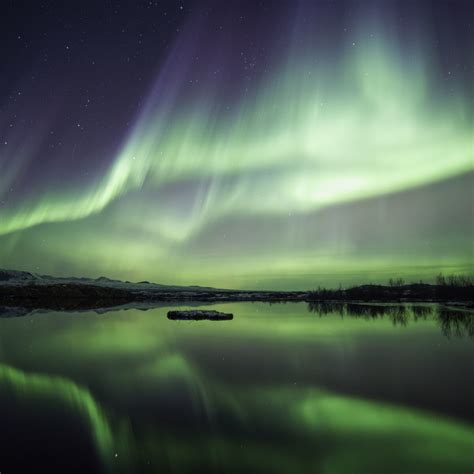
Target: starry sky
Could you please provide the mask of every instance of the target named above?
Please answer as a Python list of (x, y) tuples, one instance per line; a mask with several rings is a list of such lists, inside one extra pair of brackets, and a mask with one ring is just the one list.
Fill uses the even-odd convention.
[(127, 280), (242, 288), (308, 289), (320, 285), (332, 286), (385, 281), (391, 277), (428, 280), (438, 273), (474, 273), (474, 145), (473, 140), (474, 60), (474, 5), (469, 1), (348, 1), (330, 0), (231, 1), (5, 1), (0, 8), (1, 73), (0, 78), (0, 266), (62, 276), (107, 276)]

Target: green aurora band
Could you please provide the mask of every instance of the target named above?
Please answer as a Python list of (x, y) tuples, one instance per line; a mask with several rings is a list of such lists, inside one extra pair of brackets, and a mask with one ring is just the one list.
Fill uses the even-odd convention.
[[(77, 189), (62, 186), (0, 210), (0, 236), (4, 235), (0, 257), (12, 265), (31, 268), (34, 252), (42, 254), (43, 262), (53, 257), (59, 264), (36, 265), (48, 271), (106, 273), (125, 278), (163, 278), (175, 283), (212, 283), (216, 285), (249, 286), (243, 279), (225, 280), (232, 265), (236, 266), (235, 274), (247, 274), (237, 268), (242, 264), (249, 274), (307, 274), (353, 266), (355, 272), (382, 268), (397, 261), (405, 274), (407, 266), (398, 256), (380, 252), (370, 256), (339, 255), (322, 262), (306, 251), (300, 252), (289, 240), (276, 257), (252, 259), (253, 270), (249, 269), (244, 246), (235, 252), (235, 259), (206, 259), (207, 273), (202, 276), (202, 253), (193, 252), (192, 244), (212, 227), (226, 221), (250, 218), (267, 219), (308, 215), (325, 209), (406, 191), (473, 172), (472, 105), (459, 88), (448, 95), (439, 93), (423, 40), (413, 43), (407, 56), (398, 41), (374, 22), (363, 29), (355, 28), (352, 42), (330, 63), (314, 61), (309, 37), (305, 49), (290, 43), (286, 57), (255, 86), (225, 108), (219, 103), (217, 79), (196, 89), (190, 98), (182, 99), (183, 77), (167, 82), (169, 76), (174, 77), (173, 56), (192, 56), (188, 42), (179, 40), (169, 60), (164, 64), (146, 106), (105, 175)], [(458, 255), (435, 259), (436, 250), (422, 259), (432, 276), (438, 270), (472, 271), (472, 245), (462, 241)], [(16, 171), (14, 166), (0, 177), (0, 197), (11, 183)], [(181, 204), (167, 194), (172, 189), (182, 190)], [(30, 148), (29, 158), (20, 162), (34, 159), (34, 147)], [(180, 269), (156, 272), (155, 267)], [(70, 235), (67, 243), (55, 235)], [(80, 243), (85, 238), (92, 243), (85, 248)], [(42, 224), (52, 224), (44, 230), (34, 228)], [(24, 252), (21, 245), (37, 247)], [(47, 242), (38, 250), (38, 242)]]

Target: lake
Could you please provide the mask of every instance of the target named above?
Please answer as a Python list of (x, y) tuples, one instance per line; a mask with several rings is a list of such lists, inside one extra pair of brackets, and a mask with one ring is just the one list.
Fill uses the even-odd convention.
[(430, 304), (404, 305), (364, 305), (229, 303), (202, 307), (235, 314), (232, 321), (172, 321), (167, 318), (167, 310), (190, 308), (184, 305), (146, 310), (130, 309), (98, 314), (94, 312), (68, 313), (52, 312), (0, 318), (0, 473), (36, 472), (285, 473), (431, 473), (472, 473), (474, 469), (474, 312)]

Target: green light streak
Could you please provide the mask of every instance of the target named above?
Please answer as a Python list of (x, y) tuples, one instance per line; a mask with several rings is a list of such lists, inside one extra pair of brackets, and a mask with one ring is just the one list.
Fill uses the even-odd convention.
[(246, 214), (281, 214), (290, 211), (305, 212), (334, 204), (407, 189), (473, 170), (473, 140), (468, 116), (469, 106), (458, 96), (436, 100), (434, 89), (429, 80), (431, 70), (424, 64), (422, 51), (411, 52), (418, 62), (404, 61), (383, 34), (369, 43), (362, 36), (330, 73), (290, 50), (287, 65), (268, 77), (261, 88), (240, 99), (224, 117), (204, 87), (183, 113), (178, 103), (160, 109), (153, 96), (108, 173), (86, 190), (52, 192), (15, 209), (3, 210), (0, 215), (0, 235), (44, 223), (81, 219), (101, 211), (113, 201), (131, 191), (144, 188), (157, 189), (166, 184), (202, 179), (210, 183), (210, 188), (203, 191), (185, 225), (180, 227), (178, 218), (165, 214), (157, 216), (155, 232), (173, 240), (184, 241), (211, 221), (227, 215)]
[(104, 464), (110, 463), (113, 457), (114, 442), (111, 428), (105, 414), (88, 390), (65, 378), (40, 374), (30, 374), (0, 363), (0, 381), (1, 393), (13, 392), (21, 400), (28, 403), (34, 400), (53, 400), (58, 403), (66, 406), (71, 413), (79, 415), (88, 427), (93, 441)]

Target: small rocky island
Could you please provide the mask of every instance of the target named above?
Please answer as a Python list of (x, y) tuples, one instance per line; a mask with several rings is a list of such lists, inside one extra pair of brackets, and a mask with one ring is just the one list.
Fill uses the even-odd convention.
[(213, 310), (176, 310), (174, 311), (168, 311), (168, 319), (173, 320), (195, 320), (193, 321), (204, 320), (218, 321), (225, 320), (233, 320), (233, 314), (220, 312)]

